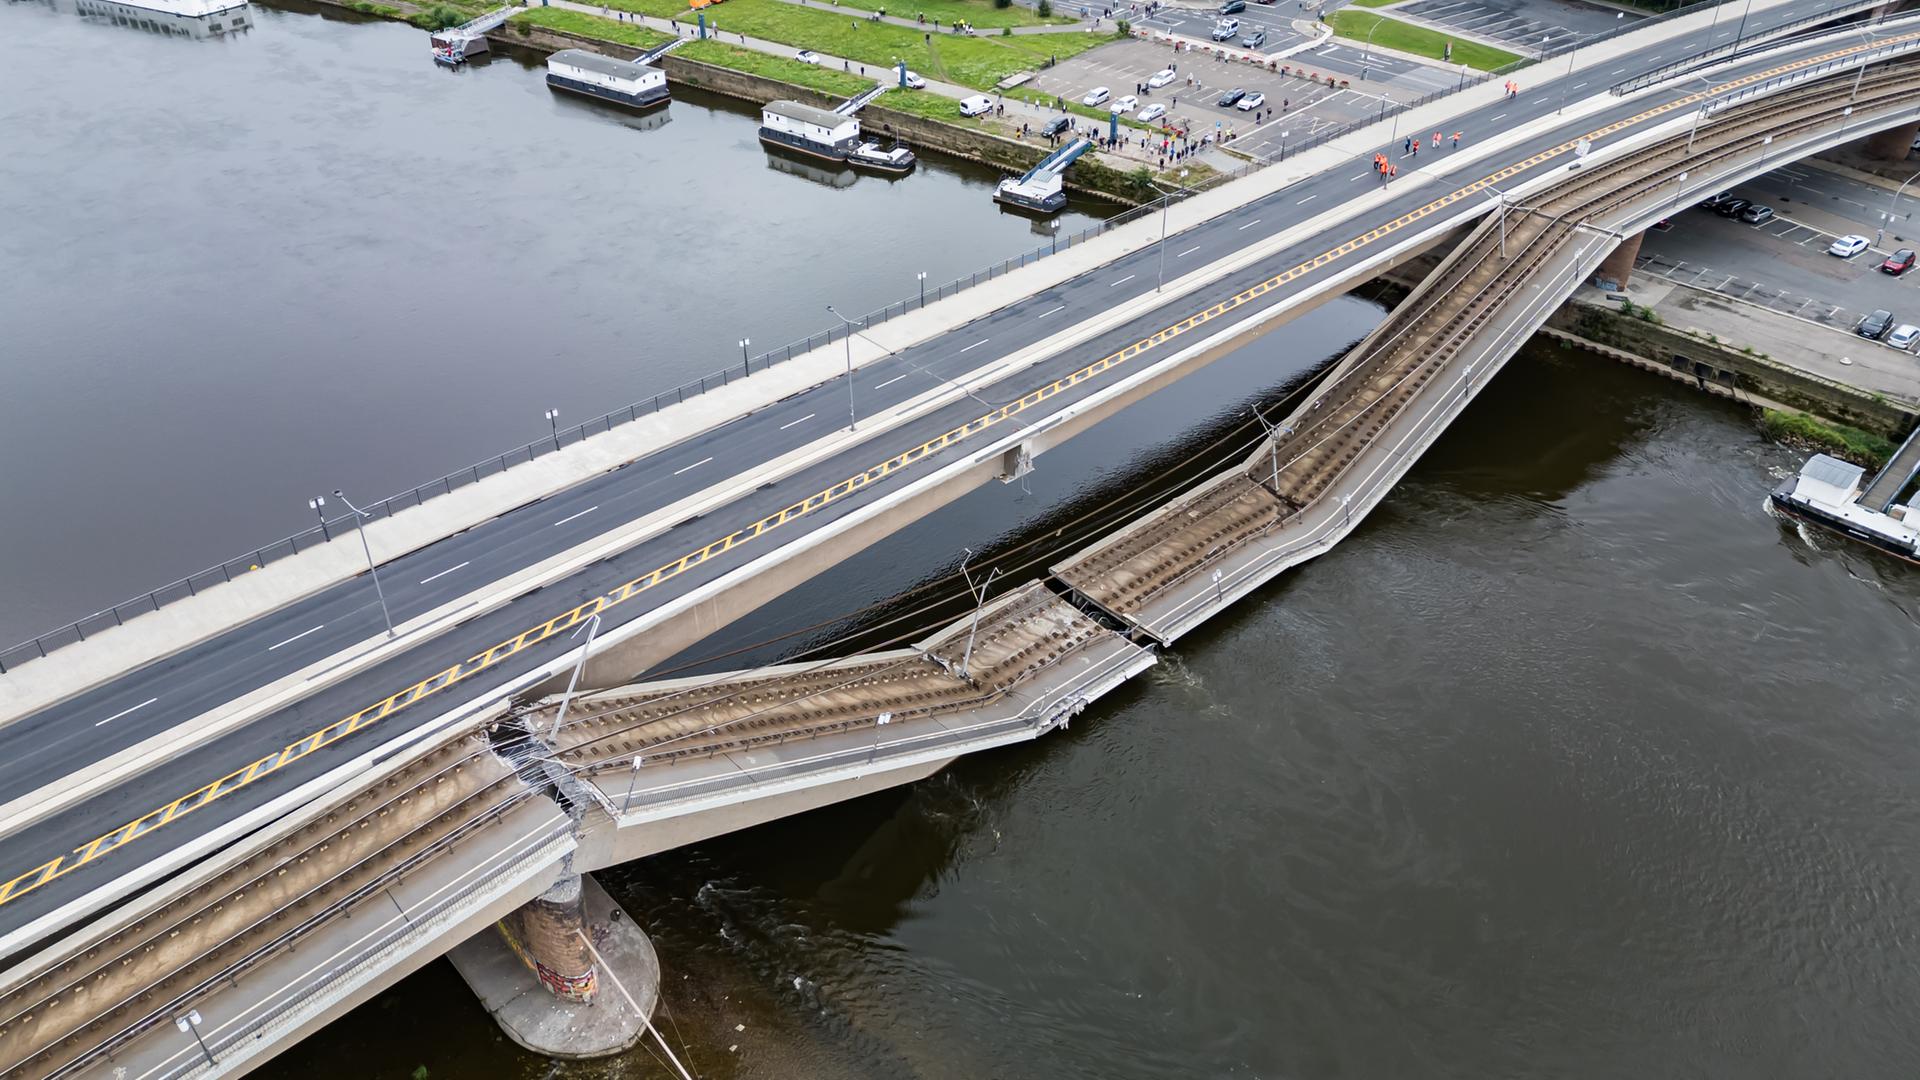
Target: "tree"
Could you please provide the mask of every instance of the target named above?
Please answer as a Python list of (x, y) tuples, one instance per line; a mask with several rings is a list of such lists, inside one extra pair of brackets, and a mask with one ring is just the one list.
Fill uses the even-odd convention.
[(1036, 11), (1041, 18), (1047, 18), (1052, 16), (1053, 10), (1050, 0), (1038, 0)]

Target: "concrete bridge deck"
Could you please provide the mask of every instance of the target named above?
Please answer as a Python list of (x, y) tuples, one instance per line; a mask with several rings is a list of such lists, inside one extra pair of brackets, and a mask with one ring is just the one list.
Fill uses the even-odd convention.
[[(1651, 91), (1645, 98), (1612, 109), (1613, 116), (1605, 104), (1584, 116), (1570, 117), (1564, 124), (1551, 118), (1551, 110), (1538, 131), (1523, 134), (1526, 145), (1537, 146), (1545, 139), (1545, 149), (1535, 149), (1527, 158), (1451, 190), (1385, 190), (1365, 208), (1370, 211), (1399, 208), (1400, 215), (1330, 248), (1318, 231), (1279, 236), (1243, 252), (1234, 237), (1219, 234), (1246, 231), (1228, 222), (1201, 226), (1223, 250), (1240, 252), (1209, 273), (1191, 276), (1161, 304), (1149, 297), (1138, 311), (1123, 311), (1109, 325), (1086, 332), (1088, 341), (1095, 342), (1092, 352), (1103, 357), (1090, 366), (1083, 357), (1042, 355), (1028, 360), (1026, 366), (1042, 369), (1037, 373), (1040, 378), (1056, 370), (1045, 393), (1035, 392), (1019, 397), (983, 401), (974, 396), (992, 392), (992, 383), (970, 383), (947, 404), (929, 403), (927, 413), (901, 422), (892, 437), (898, 438), (901, 430), (912, 433), (916, 423), (930, 436), (889, 461), (900, 463), (883, 469), (873, 482), (847, 481), (844, 463), (830, 459), (815, 465), (811, 476), (803, 466), (795, 490), (804, 493), (810, 484), (817, 494), (841, 489), (840, 495), (823, 495), (819, 507), (809, 507), (810, 498), (795, 502), (785, 492), (768, 497), (771, 505), (801, 508), (790, 519), (806, 518), (823, 537), (836, 535), (820, 528), (857, 517), (857, 513), (836, 517), (833, 502), (862, 496), (894, 472), (912, 476), (910, 496), (937, 490), (959, 477), (970, 487), (1001, 469), (1002, 453), (1026, 444), (1044, 450), (1044, 433), (1035, 431), (1041, 421), (1037, 419), (1015, 429), (1008, 436), (969, 443), (966, 456), (950, 455), (940, 461), (940, 454), (1049, 401), (1062, 406), (1067, 421), (1090, 424), (1128, 398), (1124, 395), (1149, 393), (1182, 364), (1200, 362), (1209, 351), (1219, 349), (1285, 314), (1289, 304), (1303, 303), (1342, 287), (1343, 282), (1354, 275), (1370, 274), (1374, 266), (1421, 246), (1422, 235), (1442, 234), (1463, 217), (1477, 213), (1470, 199), (1494, 182), (1510, 186), (1555, 181), (1566, 174), (1561, 160), (1580, 135), (1617, 136), (1616, 145), (1624, 146), (1663, 124), (1685, 123), (1687, 107), (1703, 100), (1700, 91), (1672, 92)], [(1109, 631), (1096, 631), (1091, 622), (1080, 617), (1087, 625), (1070, 633), (1087, 635), (1068, 652), (1085, 658), (1093, 655), (1086, 651), (1097, 646), (1107, 651), (1099, 662), (1084, 666), (1081, 689), (1063, 697), (1057, 690), (1019, 702), (1020, 689), (1002, 687), (1002, 698), (969, 700), (967, 695), (950, 685), (942, 687), (931, 674), (920, 672), (905, 684), (895, 684), (892, 679), (881, 680), (890, 690), (907, 694), (931, 694), (974, 715), (963, 724), (950, 720), (937, 721), (945, 733), (933, 732), (923, 724), (931, 715), (902, 722), (901, 736), (911, 733), (918, 741), (911, 750), (894, 751), (895, 741), (890, 737), (881, 742), (866, 742), (866, 733), (844, 726), (834, 731), (832, 721), (808, 733), (810, 749), (805, 753), (787, 752), (778, 740), (771, 749), (764, 742), (728, 747), (724, 751), (716, 745), (714, 757), (698, 759), (705, 762), (727, 760), (718, 771), (688, 783), (684, 773), (671, 783), (654, 786), (650, 781), (659, 773), (648, 775), (649, 786), (634, 796), (636, 803), (617, 812), (621, 820), (631, 815), (675, 816), (692, 823), (702, 813), (705, 824), (691, 826), (677, 835), (670, 830), (655, 830), (670, 842), (674, 835), (694, 836), (703, 828), (736, 827), (768, 811), (744, 810), (730, 818), (706, 813), (727, 806), (738, 808), (763, 800), (767, 806), (778, 808), (807, 806), (810, 799), (857, 790), (860, 785), (900, 780), (937, 768), (962, 747), (1016, 738), (1031, 738), (1045, 723), (1031, 717), (1063, 717), (1074, 703), (1086, 699), (1086, 688), (1124, 679), (1119, 673), (1141, 662), (1139, 652)], [(1279, 487), (1292, 501), (1286, 504), (1299, 517), (1303, 506), (1308, 513), (1318, 513), (1322, 538), (1313, 542), (1322, 550), (1352, 523), (1351, 503), (1342, 503), (1338, 524), (1330, 511), (1329, 495), (1337, 492), (1337, 484), (1320, 482), (1325, 476), (1354, 475), (1357, 462), (1372, 462), (1376, 467), (1367, 472), (1372, 487), (1362, 493), (1362, 513), (1367, 499), (1376, 499), (1470, 396), (1473, 384), (1470, 379), (1448, 381), (1437, 369), (1422, 378), (1420, 387), (1385, 408), (1380, 403), (1393, 397), (1391, 394), (1368, 399), (1341, 397), (1353, 406), (1347, 411), (1347, 419), (1378, 419), (1379, 423), (1365, 425), (1373, 432), (1350, 455), (1344, 451), (1298, 455), (1287, 462), (1289, 483)], [(632, 586), (634, 568), (621, 564), (625, 551), (590, 564), (566, 580), (575, 597), (585, 596), (588, 602), (562, 610), (559, 618), (550, 614), (556, 606), (553, 598), (535, 595), (534, 601), (548, 612), (548, 621), (535, 627), (545, 631), (529, 642), (535, 631), (522, 631), (518, 637), (510, 636), (517, 626), (503, 617), (501, 629), (489, 629), (474, 640), (515, 643), (509, 656), (527, 651), (532, 645), (553, 642), (585, 617), (586, 608), (602, 613), (628, 601), (634, 593), (649, 591), (667, 581), (718, 582), (729, 571), (708, 574), (705, 555), (690, 561), (686, 556), (671, 574), (652, 571), (653, 581), (644, 590)], [(1611, 246), (1613, 234), (1572, 229), (1547, 259), (1528, 264), (1545, 280), (1530, 282), (1530, 301), (1519, 308), (1485, 309), (1478, 315), (1465, 315), (1472, 325), (1470, 334), (1459, 336), (1463, 348), (1447, 355), (1467, 355), (1475, 339), (1483, 343), (1475, 346), (1492, 355), (1495, 345), (1515, 347), (1526, 331), (1520, 327), (1536, 310), (1541, 319), (1559, 297), (1539, 298), (1584, 276), (1583, 264), (1596, 260)], [(1879, 122), (1883, 127), (1902, 108), (1910, 107), (1914, 92), (1907, 73), (1877, 70), (1861, 80), (1861, 88), (1846, 123), (1835, 123), (1827, 116), (1828, 125), (1817, 132), (1785, 126), (1790, 117), (1782, 117), (1778, 142), (1772, 149), (1746, 147), (1746, 159), (1729, 159), (1726, 168), (1758, 168), (1768, 153), (1780, 156), (1810, 149), (1822, 137), (1845, 138)], [(305, 739), (277, 746), (285, 730), (256, 732), (254, 747), (264, 748), (265, 756), (257, 748), (233, 756), (243, 782), (225, 781), (244, 793), (253, 784), (254, 774), (270, 775), (309, 758), (305, 778), (314, 782), (328, 781), (325, 770), (314, 766), (340, 763), (344, 755), (334, 750), (331, 760), (326, 755), (341, 740), (356, 730), (350, 723), (333, 742)], [(1162, 590), (1136, 604), (1136, 618), (1160, 628), (1154, 632), (1165, 640), (1177, 636), (1177, 628), (1205, 617), (1197, 610), (1206, 605), (1194, 598), (1191, 575), (1185, 575), (1179, 588)], [(1833, 63), (1832, 54), (1844, 51), (1830, 45), (1808, 46), (1794, 60), (1792, 51), (1788, 55), (1757, 59), (1747, 68), (1728, 72), (1729, 81), (1744, 81), (1750, 86), (1793, 72)], [(45, 1011), (49, 1027), (41, 1027), (39, 1020), (29, 1024), (20, 1019), (23, 1056), (60, 1053), (59, 1048), (77, 1046), (91, 1029), (87, 1023), (70, 1024), (63, 1032), (57, 1021), (58, 1010)], [(500, 674), (509, 676), (506, 686), (534, 686), (554, 665), (571, 659), (566, 649), (549, 646), (546, 665), (529, 663), (517, 668), (497, 663), (492, 657), (500, 646), (485, 651), (488, 662), (476, 670), (500, 669)], [(188, 824), (209, 823), (196, 831), (173, 826), (173, 819), (185, 816), (178, 803), (165, 821), (168, 838), (185, 837), (217, 844), (230, 842), (233, 836), (218, 836), (218, 826), (234, 823), (239, 815), (196, 814)], [(465, 644), (459, 650), (446, 649), (443, 654), (453, 658), (454, 667), (402, 694), (410, 694), (398, 707), (404, 706), (460, 681), (446, 673), (465, 671), (459, 656), (476, 646)], [(1159, 371), (1138, 376), (1123, 387), (1090, 385), (1107, 372), (1138, 360), (1165, 366)], [(1311, 193), (1313, 186), (1328, 185), (1328, 191), (1352, 181), (1338, 174), (1316, 176), (1288, 193), (1296, 208), (1319, 197)], [(1355, 380), (1349, 386), (1372, 386), (1376, 392), (1403, 380), (1404, 372), (1380, 381), (1394, 370), (1391, 351), (1379, 357), (1388, 366), (1364, 369), (1373, 375)], [(308, 708), (317, 708), (320, 716), (339, 715), (338, 706), (322, 700), (340, 686), (305, 698), (291, 710), (291, 720), (302, 723)], [(1195, 311), (1192, 296), (1196, 292), (1230, 281), (1241, 287), (1224, 300), (1216, 300)], [(1702, 168), (1691, 184), (1676, 184), (1674, 198), (1685, 197), (1689, 189), (1726, 183), (1727, 173)], [(1234, 575), (1228, 594), (1250, 590), (1252, 555), (1232, 568)], [(620, 841), (617, 827), (604, 837), (601, 852), (606, 857), (633, 854), (633, 846)], [(1133, 268), (1137, 275), (1152, 259), (1148, 252), (1136, 252), (1131, 265), (1123, 258), (1120, 265), (1100, 272), (1111, 276)], [(271, 798), (228, 800), (221, 808), (244, 811), (270, 808)], [(753, 510), (737, 511), (744, 528), (759, 527), (752, 539), (787, 523), (787, 517), (770, 527), (750, 516)], [(1244, 521), (1220, 536), (1238, 536), (1235, 558), (1250, 553), (1254, 545), (1244, 539), (1248, 534)], [(912, 372), (900, 369), (924, 366), (907, 361), (911, 349), (881, 358), (904, 376)], [(47, 884), (64, 883), (67, 887), (87, 884), (88, 878), (72, 871), (49, 877), (43, 874)], [(1123, 282), (1083, 281), (1076, 288), (1084, 304), (1093, 289), (1119, 287)], [(601, 797), (611, 805), (618, 801), (611, 791), (620, 779), (616, 763), (614, 776), (600, 778)], [(937, 506), (944, 492), (923, 497), (917, 506), (910, 497), (904, 501), (908, 513), (915, 513), (930, 503)], [(645, 618), (629, 618), (623, 626), (632, 638), (641, 629), (661, 625)], [(1702, 128), (1703, 133), (1746, 115), (1745, 106), (1716, 117), (1712, 126)], [(1001, 362), (1007, 376), (1018, 377), (1023, 384), (1037, 374), (1025, 371), (1017, 364)], [(109, 853), (115, 848), (143, 839), (150, 829), (134, 829), (125, 834), (125, 840), (106, 848)], [(1169, 348), (1168, 344), (1206, 325), (1207, 332), (1194, 335), (1200, 340), (1184, 347)], [(691, 606), (674, 608), (670, 602), (646, 613), (665, 617), (691, 610)], [(1019, 648), (1003, 645), (1008, 650), (997, 663), (1012, 663), (1018, 671), (1025, 661), (1018, 661)], [(1218, 545), (1219, 536), (1195, 544), (1190, 537), (1184, 546), (1204, 553)], [(172, 781), (157, 770), (139, 776), (142, 782), (164, 784)], [(375, 701), (376, 721), (396, 712), (390, 697), (384, 707)], [(1166, 619), (1153, 614), (1154, 604), (1164, 597), (1171, 606)], [(403, 652), (388, 662), (410, 666), (421, 662)], [(709, 530), (726, 522), (683, 522), (679, 524)], [(1185, 308), (1190, 313), (1174, 321), (1161, 310)], [(502, 684), (489, 682), (485, 700), (495, 700)], [(15, 885), (11, 898), (31, 897), (40, 887), (23, 891)], [(449, 644), (438, 640), (421, 642), (416, 648), (443, 648)], [(106, 846), (83, 835), (75, 846), (84, 848), (91, 842), (96, 849)], [(1464, 290), (1473, 297), (1492, 295), (1490, 287)], [(1259, 475), (1258, 461), (1249, 462), (1246, 479)], [(205, 794), (191, 809), (214, 803), (214, 797)], [(1227, 505), (1243, 503), (1244, 489), (1226, 501)], [(1309, 222), (1303, 229), (1324, 231), (1325, 225)], [(859, 441), (851, 441), (849, 453), (862, 453)], [(34, 838), (30, 829), (7, 839)], [(624, 587), (628, 593), (609, 603), (608, 598)], [(1065, 296), (1044, 297), (1046, 303), (1058, 304)], [(1024, 320), (1040, 320), (1030, 309), (1024, 312)], [(1004, 706), (1019, 704), (1011, 720)], [(1396, 440), (1384, 440), (1384, 432), (1397, 431)], [(14, 1024), (0, 1037), (15, 1038)], [(722, 547), (714, 557), (716, 562), (733, 544)], [(646, 550), (648, 542), (642, 541), (629, 550)], [(1418, 418), (1409, 433), (1408, 422), (1399, 417)], [(1272, 564), (1271, 548), (1259, 555)], [(1343, 421), (1335, 425), (1343, 431), (1354, 426)], [(713, 624), (696, 620), (696, 631)], [(1216, 601), (1223, 594), (1219, 584), (1213, 589)], [(734, 572), (753, 569), (751, 564), (730, 569)], [(1350, 362), (1342, 371), (1363, 370)], [(257, 826), (247, 822), (235, 835)], [(1419, 350), (1403, 350), (1400, 356), (1415, 355)], [(620, 752), (600, 765), (619, 761)], [(885, 769), (875, 772), (873, 756)], [(480, 715), (478, 710), (460, 715), (465, 718)], [(282, 781), (298, 776), (292, 768)], [(1462, 157), (1460, 165), (1472, 165), (1472, 159)], [(115, 829), (101, 839), (122, 835)], [(1204, 234), (1194, 234), (1190, 240), (1204, 240)], [(1056, 616), (1034, 616), (1043, 622)], [(46, 890), (47, 897), (57, 896), (52, 888)], [(1057, 624), (1075, 626), (1071, 619)], [(1067, 426), (1063, 421), (1055, 421), (1055, 427)], [(864, 761), (860, 749), (869, 748)], [(842, 703), (843, 709), (855, 707), (851, 703)], [(1821, 93), (1832, 99), (1830, 88)], [(1082, 410), (1078, 414), (1071, 411), (1075, 405)], [(1784, 86), (1777, 93), (1785, 99)], [(985, 664), (991, 650), (979, 662)], [(549, 526), (550, 522), (536, 522), (536, 525)], [(1484, 229), (1479, 243), (1485, 245)], [(590, 765), (592, 762), (580, 761), (576, 765)], [(36, 839), (45, 842), (46, 832)], [(1010, 643), (1014, 638), (995, 639)], [(1492, 332), (1493, 338), (1478, 337)], [(1491, 372), (1483, 367), (1482, 377)]]
[[(1555, 171), (1582, 134), (1608, 139), (1675, 115), (1702, 99), (1702, 90), (1663, 85), (1622, 101), (1605, 95), (1558, 110), (1542, 99), (1460, 104), (1498, 139), (1429, 160), (1411, 182), (1381, 187), (1363, 165), (1299, 161), (1318, 170), (1225, 215), (1202, 196), (1168, 215), (1189, 220), (1159, 251), (1151, 243), (936, 337), (901, 345), (887, 327), (854, 341), (866, 355), (855, 385), (865, 418), (857, 430), (836, 432), (832, 400), (847, 386), (826, 382), (719, 429), (517, 511), (482, 529), (385, 564), (390, 578), (416, 582), (394, 599), (440, 621), (383, 643), (364, 581), (303, 601), (175, 658), (1, 727), (0, 790), (22, 791), (19, 826), (0, 839), (0, 855), (14, 868), (0, 890), (0, 940), (17, 943), (67, 917), (74, 905), (99, 904), (230, 840), (306, 785), (324, 787), (365, 764), (365, 755), (396, 739), (426, 738), (497, 697), (535, 687), (572, 662), (572, 627), (595, 611), (608, 623), (590, 684), (612, 684), (992, 475), (1009, 448), (1040, 452), (1197, 366), (1236, 339), (1301, 311), (1434, 242), (1484, 210), (1479, 193)], [(1753, 84), (1779, 69), (1832, 62), (1833, 44), (1810, 44), (1728, 67), (1727, 82)], [(110, 796), (96, 774), (41, 787), (38, 777), (70, 767), (82, 775), (114, 753), (135, 753)], [(566, 545), (594, 517), (630, 524)], [(174, 729), (220, 712), (219, 734)], [(313, 663), (263, 687), (260, 677), (306, 659)], [(122, 850), (134, 846), (165, 855), (131, 866)], [(1152, 288), (1162, 257), (1174, 268), (1164, 291)], [(474, 578), (510, 582), (472, 592)], [(530, 572), (511, 567), (545, 553)], [(1278, 184), (1281, 173), (1244, 182)], [(1897, 37), (1887, 26), (1863, 34)]]

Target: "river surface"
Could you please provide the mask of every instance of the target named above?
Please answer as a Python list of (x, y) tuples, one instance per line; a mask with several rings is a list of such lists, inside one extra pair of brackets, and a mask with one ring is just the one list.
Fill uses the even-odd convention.
[[(666, 970), (666, 1036), (709, 1078), (1611, 1077), (1907, 1077), (1920, 1059), (1920, 796), (1915, 664), (1920, 574), (1768, 519), (1762, 496), (1801, 456), (1763, 441), (1744, 411), (1592, 358), (1533, 348), (1510, 366), (1352, 538), (1186, 637), (1152, 672), (1037, 743), (962, 760), (935, 779), (599, 874), (653, 936)], [(684, 96), (656, 131), (548, 97), (535, 72), (510, 61), (451, 76), (432, 70), (418, 31), (262, 10), (258, 29), (229, 42), (162, 40), (17, 3), (0, 10), (11, 63), (0, 72), (0, 123), (15, 151), (0, 156), (6, 514), (0, 517), (8, 625), (69, 616), (109, 578), (123, 593), (299, 522), (306, 493), (348, 481), (384, 491), (529, 436), (550, 404), (579, 415), (714, 366), (741, 335), (804, 335), (822, 302), (883, 303), (923, 264), (948, 276), (1033, 243), (1029, 224), (991, 211), (987, 175), (933, 164), (907, 181), (833, 189), (766, 168), (745, 110)], [(990, 565), (1185, 461), (1365, 333), (1382, 308), (1361, 297), (1322, 307), (1043, 458), (1025, 483), (981, 489), (695, 652), (706, 657), (891, 596), (947, 571), (970, 543)], [(560, 1066), (516, 1050), (440, 961), (275, 1060), (273, 1077), (662, 1077), (648, 1051)]]

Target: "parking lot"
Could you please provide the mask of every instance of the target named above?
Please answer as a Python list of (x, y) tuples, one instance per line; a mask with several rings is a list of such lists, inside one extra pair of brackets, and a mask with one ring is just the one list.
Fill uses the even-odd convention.
[[(1132, 94), (1158, 70), (1173, 65), (1179, 75), (1172, 85), (1140, 94), (1141, 108), (1152, 103), (1167, 105), (1170, 121), (1197, 137), (1210, 131), (1223, 138), (1231, 132), (1235, 149), (1262, 156), (1279, 153), (1283, 147), (1355, 121), (1378, 116), (1390, 100), (1408, 100), (1432, 91), (1457, 76), (1418, 65), (1403, 65), (1414, 70), (1397, 74), (1376, 69), (1365, 84), (1324, 64), (1319, 50), (1295, 55), (1284, 63), (1294, 73), (1283, 75), (1256, 64), (1225, 62), (1203, 53), (1172, 51), (1168, 46), (1135, 39), (1102, 47), (1040, 72), (1028, 85), (1043, 93), (1077, 101), (1094, 87), (1107, 86), (1115, 99)], [(1266, 96), (1257, 112), (1217, 105), (1222, 93), (1237, 88)], [(1348, 87), (1327, 86), (1328, 74), (1350, 81)], [(1322, 46), (1343, 51), (1343, 46)]]
[(1852, 331), (1866, 314), (1876, 309), (1891, 310), (1897, 322), (1920, 323), (1920, 270), (1897, 276), (1881, 273), (1878, 266), (1895, 248), (1912, 246), (1909, 217), (1898, 218), (1880, 243), (1848, 259), (1828, 254), (1828, 248), (1839, 236), (1853, 234), (1873, 238), (1891, 194), (1876, 187), (1830, 174), (1812, 166), (1796, 165), (1735, 189), (1734, 195), (1770, 206), (1777, 212), (1772, 220), (1756, 225), (1724, 218), (1696, 206), (1673, 215), (1668, 228), (1648, 231), (1636, 263), (1638, 274), (1653, 274), (1839, 330)]
[[(1237, 20), (1241, 27), (1234, 43), (1257, 30), (1265, 30), (1267, 37), (1265, 43), (1252, 50), (1269, 55), (1301, 44), (1308, 39), (1293, 27), (1294, 18), (1309, 17), (1300, 9), (1298, 0), (1286, 0), (1273, 4), (1248, 3), (1245, 10), (1226, 17)], [(1166, 6), (1151, 16), (1137, 20), (1137, 25), (1208, 41), (1220, 16), (1213, 11)]]
[(1531, 54), (1574, 38), (1585, 38), (1613, 31), (1643, 15), (1571, 0), (1409, 0), (1380, 10), (1384, 13), (1481, 38), (1522, 54)]

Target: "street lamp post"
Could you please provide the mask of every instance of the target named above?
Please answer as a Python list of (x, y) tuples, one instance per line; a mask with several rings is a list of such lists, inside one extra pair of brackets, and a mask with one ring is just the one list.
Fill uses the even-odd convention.
[(838, 312), (831, 304), (826, 309), (845, 324), (846, 330), (844, 339), (846, 351), (846, 375), (849, 405), (849, 431), (857, 430), (857, 420), (855, 406), (853, 371), (851, 365), (851, 340), (853, 333), (854, 324)]
[(926, 306), (925, 281), (927, 276), (926, 272), (922, 271), (917, 274), (920, 296), (920, 303), (922, 308)]
[(1563, 91), (1562, 100), (1556, 114), (1563, 111), (1570, 95), (1570, 79), (1573, 72), (1575, 59), (1579, 49), (1575, 48), (1569, 50), (1568, 57), (1569, 62), (1567, 74), (1563, 79)]
[(544, 415), (550, 424), (550, 429), (555, 449), (559, 450), (559, 443), (557, 431), (557, 419), (559, 415), (559, 410), (551, 408), (546, 410)]
[(1876, 247), (1884, 239), (1887, 225), (1895, 218), (1897, 211), (1897, 200), (1909, 184), (1920, 178), (1920, 173), (1917, 173), (1898, 187), (1890, 198), (1889, 209), (1884, 215), (1880, 227), (1877, 231), (1875, 243)]
[(356, 524), (379, 600), (388, 636), (394, 638), (395, 632), (390, 613), (383, 589), (364, 529), (364, 521), (370, 515), (356, 506), (346, 498), (341, 490), (337, 489), (333, 493), (334, 497), (340, 499), (355, 516)]
[[(561, 731), (570, 702), (580, 677), (601, 621), (601, 615), (597, 612), (590, 616), (584, 625), (587, 636), (563, 697), (551, 733), (556, 738)], [(576, 628), (570, 637), (578, 636), (581, 628)]]
[(963, 680), (971, 683), (970, 668), (970, 660), (981, 615), (984, 608), (987, 591), (995, 577), (1001, 573), (998, 567), (992, 568), (984, 581), (976, 587), (967, 568), (967, 563), (973, 553), (967, 548), (960, 570), (970, 592), (976, 600), (976, 607), (972, 620), (960, 667), (960, 674)]
[(623, 800), (622, 813), (630, 812), (631, 806), (631, 801), (638, 775), (643, 763), (643, 755), (637, 753), (632, 761), (629, 785)]
[(1752, 0), (1747, 0), (1740, 22), (1734, 34), (1734, 41), (1737, 45), (1744, 31), (1744, 26), (1751, 9)]
[(1500, 252), (1502, 259), (1508, 258), (1507, 243), (1507, 233), (1505, 221), (1505, 212), (1507, 208), (1507, 195), (1500, 189), (1488, 184), (1488, 188), (1498, 199), (1498, 226), (1500, 242)]
[(210, 1049), (199, 1032), (199, 1026), (202, 1022), (202, 1016), (195, 1010), (190, 1010), (186, 1015), (174, 1017), (176, 1028), (183, 1033), (191, 1033), (205, 1056), (209, 1066), (217, 1067), (217, 1063)]
[(1376, 21), (1369, 31), (1364, 44), (1362, 57), (1363, 67), (1361, 77), (1363, 81), (1367, 81), (1370, 73), (1370, 63), (1371, 57), (1370, 52), (1372, 35), (1388, 20), (1376, 17)]
[(871, 765), (877, 755), (877, 749), (881, 734), (881, 729), (893, 720), (893, 712), (882, 712), (876, 718), (875, 738), (870, 751), (868, 764)]
[(750, 357), (748, 351), (751, 342), (750, 338), (741, 338), (738, 344), (742, 351), (743, 363), (743, 373), (750, 374)]
[(1676, 181), (1676, 189), (1673, 201), (1670, 205), (1670, 214), (1676, 209), (1678, 201), (1684, 190), (1684, 185), (1689, 176), (1689, 171), (1683, 170), (1677, 174)]
[(323, 538), (330, 540), (330, 535), (327, 529), (327, 522), (324, 508), (326, 500), (324, 496), (318, 496), (309, 500), (309, 507), (316, 512), (323, 531)]
[[(1156, 286), (1156, 291), (1160, 291), (1164, 284), (1165, 256), (1165, 242), (1168, 230), (1168, 212), (1174, 193), (1167, 193), (1163, 198), (1162, 234), (1157, 245), (1159, 249), (1159, 259), (1158, 280)], [(1180, 181), (1179, 190), (1184, 192), (1184, 180), (1188, 174), (1188, 170), (1182, 169), (1178, 174)]]

